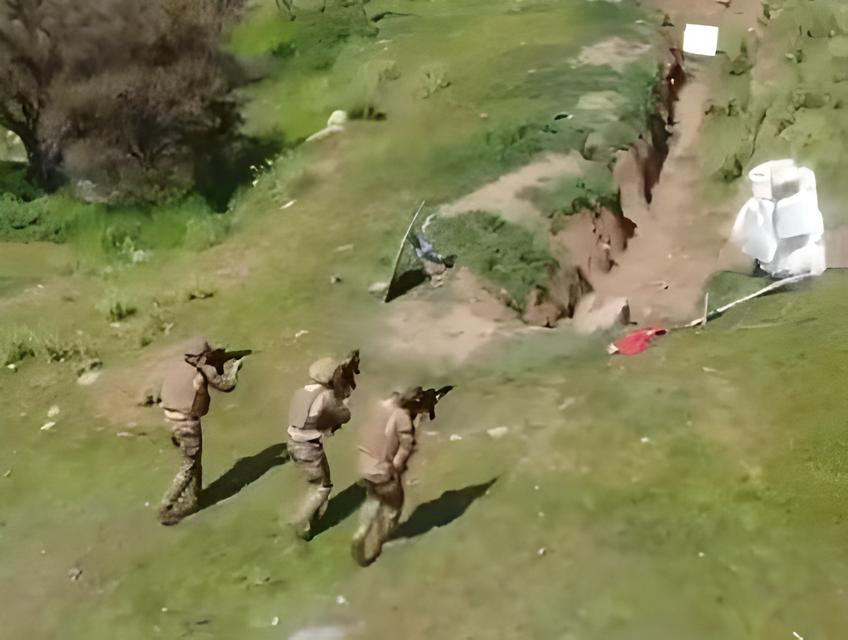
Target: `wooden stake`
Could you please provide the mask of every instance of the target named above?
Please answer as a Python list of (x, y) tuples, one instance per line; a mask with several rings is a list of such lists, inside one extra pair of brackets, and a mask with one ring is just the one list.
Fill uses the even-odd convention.
[(694, 327), (699, 325), (703, 326), (706, 321), (714, 319), (722, 315), (731, 308), (781, 288), (788, 285), (796, 283), (808, 278), (812, 277), (812, 274), (801, 274), (803, 275), (792, 276), (773, 283), (749, 295), (707, 313), (705, 317), (695, 319), (683, 327)]

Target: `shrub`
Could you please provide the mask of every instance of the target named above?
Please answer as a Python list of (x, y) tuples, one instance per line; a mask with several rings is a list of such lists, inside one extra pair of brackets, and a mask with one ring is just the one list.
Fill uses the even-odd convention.
[(113, 201), (116, 196), (137, 200), (159, 200), (164, 192), (185, 191), (194, 182), (197, 160), (220, 150), (238, 138), (239, 115), (233, 93), (243, 77), (233, 58), (221, 49), (227, 25), (238, 3), (215, 0), (154, 0), (140, 3), (129, 0), (0, 0), (0, 124), (16, 134), (25, 148), (31, 177), (42, 187), (51, 191), (66, 180), (95, 184), (96, 197)]
[(98, 305), (98, 310), (104, 313), (110, 322), (118, 322), (135, 315), (138, 310), (136, 305), (122, 292), (116, 289), (112, 289), (107, 293), (105, 297)]

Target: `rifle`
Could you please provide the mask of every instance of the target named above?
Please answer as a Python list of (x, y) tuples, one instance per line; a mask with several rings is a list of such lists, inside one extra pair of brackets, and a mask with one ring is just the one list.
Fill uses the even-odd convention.
[(436, 416), (435, 409), (436, 404), (451, 391), (455, 387), (452, 385), (447, 385), (438, 389), (432, 388), (424, 390), (421, 393), (418, 400), (423, 411), (428, 411), (430, 420), (434, 420)]
[(240, 359), (253, 353), (251, 349), (232, 351), (228, 351), (224, 348), (218, 348), (201, 355), (186, 355), (186, 362), (194, 366), (198, 366), (203, 361), (207, 364), (214, 367), (219, 374), (224, 373), (224, 366), (226, 362)]
[(333, 378), (333, 387), (337, 397), (346, 398), (350, 396), (352, 391), (356, 389), (356, 381), (355, 376), (360, 374), (360, 351), (357, 349), (350, 353), (349, 357), (336, 369)]

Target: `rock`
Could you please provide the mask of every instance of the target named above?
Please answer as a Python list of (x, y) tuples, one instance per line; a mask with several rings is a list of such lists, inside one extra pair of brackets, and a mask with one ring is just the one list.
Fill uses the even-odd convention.
[(72, 581), (78, 581), (81, 576), (83, 572), (81, 569), (75, 567), (70, 569), (68, 573), (69, 579)]
[(488, 435), (494, 439), (499, 439), (507, 435), (509, 431), (509, 428), (505, 426), (501, 426), (487, 430)]
[(546, 555), (547, 551), (547, 549), (543, 547), (537, 551), (537, 555), (540, 557)]
[(77, 383), (83, 386), (89, 386), (95, 383), (101, 375), (101, 371), (89, 371), (84, 373), (78, 378)]
[(303, 336), (308, 334), (310, 332), (307, 330), (300, 330), (294, 335), (295, 340), (296, 340)]
[(574, 318), (574, 325), (577, 332), (583, 334), (590, 334), (595, 332), (608, 330), (618, 325), (627, 325), (630, 321), (630, 312), (629, 301), (624, 297), (608, 298), (603, 298), (591, 292), (582, 298), (575, 311)]
[(9, 363), (11, 364), (6, 365), (6, 368), (12, 372), (17, 372), (17, 365), (13, 363)]
[(390, 284), (383, 281), (373, 283), (368, 289), (368, 292), (374, 294), (382, 294), (386, 292)]
[(342, 627), (334, 626), (326, 626), (322, 627), (310, 627), (299, 630), (290, 636), (288, 640), (344, 640), (347, 635), (345, 631)]
[(452, 434), (449, 439), (449, 440), (453, 442), (456, 441), (460, 441), (463, 439), (462, 436), (456, 434)]
[(343, 595), (340, 595), (336, 597), (336, 603), (339, 605), (344, 605), (348, 604), (346, 599)]
[(12, 473), (12, 469), (8, 469), (3, 475), (3, 476), (1, 477), (6, 478), (10, 477)]
[(336, 275), (332, 275), (330, 278), (330, 283), (333, 284), (337, 284), (342, 282), (342, 278), (340, 276)]
[(56, 423), (57, 422), (51, 421), (46, 423), (39, 429), (42, 431), (48, 431), (55, 427)]
[(327, 122), (328, 127), (340, 126), (344, 126), (348, 121), (349, 117), (346, 111), (340, 110), (334, 110), (330, 116)]
[(558, 407), (558, 411), (565, 411), (576, 403), (576, 398), (570, 397), (565, 399)]
[(60, 408), (56, 405), (52, 405), (54, 406), (51, 406), (47, 413), (48, 418), (53, 418), (59, 415), (61, 411), (60, 412)]
[(354, 244), (348, 244), (344, 245), (341, 245), (337, 247), (336, 247), (334, 251), (338, 253), (350, 251), (354, 250), (355, 246)]
[(280, 620), (279, 617), (276, 616), (272, 618), (271, 622), (271, 626), (278, 626)]

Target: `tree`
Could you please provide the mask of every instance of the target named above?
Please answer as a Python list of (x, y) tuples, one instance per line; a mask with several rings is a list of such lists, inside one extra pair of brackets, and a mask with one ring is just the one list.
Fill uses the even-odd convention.
[(49, 190), (67, 180), (88, 180), (111, 192), (143, 198), (155, 196), (151, 188), (184, 189), (191, 186), (201, 155), (238, 139), (239, 113), (233, 93), (243, 76), (236, 62), (220, 48), (227, 28), (240, 3), (233, 0), (89, 0), (0, 0), (0, 124), (18, 135), (25, 146), (32, 178)]

